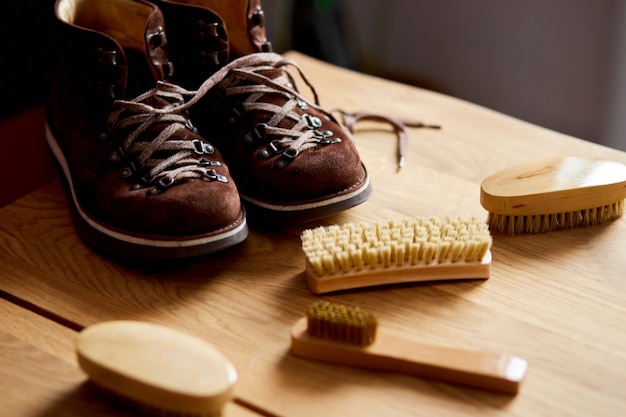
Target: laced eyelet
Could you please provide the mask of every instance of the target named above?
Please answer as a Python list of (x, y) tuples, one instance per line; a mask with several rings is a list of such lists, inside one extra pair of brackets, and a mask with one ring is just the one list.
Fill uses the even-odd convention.
[(205, 158), (200, 158), (198, 161), (198, 165), (202, 167), (211, 166), (221, 166), (222, 164), (218, 161), (212, 161)]
[(209, 169), (204, 172), (204, 176), (203, 178), (207, 179), (210, 181), (217, 181), (222, 182), (227, 184), (228, 180), (225, 176), (219, 174), (213, 169)]
[(299, 150), (295, 149), (288, 149), (283, 152), (283, 154), (284, 156), (289, 158), (294, 159), (299, 155)]
[(219, 24), (216, 22), (210, 22), (205, 25), (205, 34), (206, 36), (211, 38), (215, 38), (219, 36), (218, 30)]
[(299, 151), (295, 149), (286, 149), (282, 154), (280, 158), (276, 163), (274, 166), (274, 169), (281, 169), (288, 165), (289, 164), (299, 155)]
[(117, 66), (117, 51), (113, 50), (105, 50), (102, 48), (96, 48), (97, 59), (97, 63), (99, 67), (105, 67), (107, 66), (112, 67)]
[(161, 67), (164, 75), (166, 77), (172, 77), (175, 73), (175, 68), (173, 62), (169, 61), (163, 63)]
[(201, 51), (200, 54), (200, 63), (205, 66), (209, 65), (212, 66), (217, 66), (221, 63), (219, 58), (220, 54), (219, 51)]
[(117, 50), (106, 50), (99, 46), (96, 50), (96, 55), (95, 59), (96, 63), (96, 83), (95, 87), (99, 96), (106, 100), (114, 100), (117, 98), (116, 89), (117, 88), (116, 84), (119, 80), (121, 73), (117, 60)]
[(96, 86), (99, 96), (109, 100), (115, 100), (117, 96), (115, 91), (116, 87), (114, 84), (107, 84), (103, 81), (99, 81)]
[(314, 135), (318, 140), (318, 144), (323, 145), (329, 145), (334, 143), (338, 143), (342, 142), (342, 139), (338, 137), (331, 138), (334, 134), (334, 132), (330, 130), (320, 131), (315, 130)]
[(126, 167), (119, 171), (119, 176), (122, 178), (127, 178), (131, 177), (134, 173), (129, 167)]
[(120, 146), (116, 151), (112, 152), (109, 156), (109, 161), (115, 164), (120, 163), (125, 157), (125, 153), (124, 151)]
[(175, 183), (175, 179), (170, 177), (164, 177), (160, 179), (157, 182), (156, 186), (150, 189), (147, 193), (148, 196), (150, 196), (158, 194), (162, 192), (163, 192), (170, 187)]
[(239, 122), (244, 113), (243, 106), (241, 103), (238, 103), (232, 107), (231, 113), (229, 117), (228, 118), (228, 122), (229, 124), (233, 125)]
[(150, 48), (153, 49), (161, 48), (166, 45), (167, 42), (166, 35), (162, 27), (158, 27), (157, 31), (153, 33), (147, 34), (147, 42)]
[(259, 7), (257, 7), (257, 8), (252, 15), (252, 22), (254, 26), (258, 26), (262, 27), (265, 26), (265, 15), (263, 10)]
[(275, 155), (277, 155), (283, 153), (284, 149), (280, 147), (280, 146), (279, 142), (275, 141), (270, 141), (272, 142), (268, 143), (267, 147), (260, 150), (257, 154), (257, 156), (261, 159), (267, 159)]
[(137, 161), (131, 161), (131, 163), (126, 167), (122, 168), (119, 172), (119, 176), (122, 178), (127, 178), (131, 177), (137, 173), (142, 167)]
[(153, 180), (153, 176), (149, 173), (148, 173), (141, 177), (140, 181), (144, 184), (148, 184), (152, 182)]
[(342, 142), (342, 139), (340, 138), (333, 138), (331, 139), (321, 139), (319, 142), (319, 144), (324, 145), (328, 145)]
[(273, 52), (273, 47), (271, 42), (267, 40), (265, 40), (265, 41), (261, 46), (262, 53), (263, 52)]
[(219, 35), (219, 30), (218, 32), (219, 24), (216, 22), (208, 22), (208, 23), (201, 19), (196, 22), (197, 35), (199, 40), (202, 41), (209, 39), (217, 38)]
[(175, 181), (174, 178), (168, 177), (162, 177), (158, 182), (158, 186), (163, 189), (169, 188), (170, 186), (174, 184)]
[(205, 154), (212, 154), (215, 152), (215, 148), (210, 144), (197, 139), (194, 139), (192, 142), (194, 149), (195, 153), (200, 155)]
[(268, 125), (264, 123), (259, 123), (254, 126), (252, 131), (242, 136), (242, 140), (246, 145), (251, 145), (264, 138), (267, 136), (267, 131)]
[(312, 130), (316, 129), (322, 126), (322, 121), (319, 117), (315, 116), (312, 116), (308, 114), (304, 114), (304, 118), (307, 124), (307, 127)]
[(198, 129), (195, 127), (190, 118), (185, 121), (185, 127), (189, 130), (196, 134), (198, 133)]

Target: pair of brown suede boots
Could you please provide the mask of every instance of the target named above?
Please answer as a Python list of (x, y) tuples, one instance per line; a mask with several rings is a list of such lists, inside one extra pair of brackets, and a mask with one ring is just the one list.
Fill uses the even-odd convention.
[(370, 181), (347, 129), (317, 103), (305, 100), (296, 87), (297, 65), (272, 52), (266, 37), (260, 0), (56, 0), (54, 33), (58, 62), (47, 109), (47, 141), (66, 183), (76, 231), (94, 247), (109, 254), (138, 258), (179, 258), (219, 251), (242, 242), (248, 236), (247, 213), (265, 222), (311, 220), (342, 211), (365, 201), (371, 193)]

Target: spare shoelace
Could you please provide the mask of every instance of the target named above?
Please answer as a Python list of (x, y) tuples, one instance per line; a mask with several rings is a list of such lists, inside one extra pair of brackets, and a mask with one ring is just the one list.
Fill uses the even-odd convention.
[(336, 111), (340, 113), (343, 119), (343, 123), (350, 132), (354, 134), (356, 122), (363, 120), (367, 120), (387, 123), (391, 125), (396, 135), (398, 142), (398, 169), (404, 168), (406, 151), (408, 143), (407, 127), (422, 128), (440, 129), (439, 125), (426, 124), (419, 121), (404, 120), (392, 116), (363, 112), (350, 113), (337, 109)]
[[(122, 127), (137, 123), (139, 132), (126, 139), (126, 148), (134, 143), (134, 139), (152, 123), (159, 121), (171, 121), (173, 125), (157, 137), (153, 142), (141, 149), (140, 161), (146, 162), (155, 151), (165, 147), (178, 147), (180, 152), (155, 166), (151, 172), (151, 177), (159, 176), (173, 183), (188, 176), (205, 175), (193, 168), (193, 163), (183, 164), (184, 151), (192, 151), (190, 142), (167, 140), (167, 137), (187, 122), (181, 114), (185, 113), (212, 89), (220, 83), (228, 95), (247, 94), (247, 98), (241, 105), (244, 112), (248, 111), (263, 110), (274, 114), (263, 126), (263, 135), (274, 136), (280, 138), (271, 142), (272, 146), (280, 147), (283, 154), (290, 158), (295, 158), (304, 150), (322, 145), (327, 145), (337, 141), (326, 132), (319, 132), (311, 127), (311, 122), (315, 128), (315, 122), (292, 111), (297, 106), (303, 109), (310, 106), (329, 117), (332, 121), (337, 121), (332, 112), (321, 108), (315, 88), (296, 63), (275, 53), (256, 53), (239, 58), (226, 65), (212, 75), (196, 90), (188, 90), (174, 84), (160, 81), (154, 89), (132, 101), (121, 101), (115, 102), (120, 110), (111, 118), (116, 119), (123, 110), (128, 110), (137, 115), (118, 121)], [(406, 149), (408, 145), (407, 127), (418, 127), (439, 128), (439, 126), (425, 124), (419, 121), (404, 120), (390, 116), (363, 112), (353, 113), (337, 110), (341, 114), (346, 129), (354, 134), (354, 126), (360, 119), (387, 123), (392, 126), (397, 138), (398, 148), (398, 167), (401, 168), (405, 162)], [(294, 75), (290, 72), (291, 67), (296, 70), (313, 95), (313, 103), (309, 102), (297, 89)], [(282, 94), (288, 99), (285, 104), (278, 106), (258, 100), (267, 93)], [(151, 95), (171, 99), (171, 106), (152, 106), (146, 101)], [(291, 118), (296, 123), (288, 129), (277, 127), (284, 118)], [(273, 70), (282, 70), (283, 75), (276, 78), (270, 78), (263, 73)], [(175, 164), (180, 165), (178, 170), (165, 170)], [(234, 78), (226, 79), (231, 74)]]

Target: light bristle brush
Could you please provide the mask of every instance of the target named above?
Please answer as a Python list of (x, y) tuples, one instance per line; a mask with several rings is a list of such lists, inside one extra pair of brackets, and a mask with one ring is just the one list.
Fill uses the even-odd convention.
[(335, 291), (380, 285), (412, 282), (459, 279), (489, 279), (492, 258), (490, 251), (492, 240), (486, 223), (475, 218), (455, 218), (417, 217), (400, 221), (390, 220), (373, 223), (334, 225), (304, 230), (301, 234), (302, 248), (306, 257), (305, 272), (309, 289), (317, 294)]
[(183, 416), (214, 417), (221, 416), (223, 408), (232, 397), (237, 374), (233, 364), (208, 342), (163, 326), (135, 321), (109, 321), (90, 326), (80, 332), (77, 341), (77, 351), (78, 363), (92, 382), (116, 404), (122, 404), (134, 411), (147, 416)]
[(483, 207), (489, 212), (487, 221), (491, 231), (503, 234), (533, 234), (607, 224), (623, 214), (626, 191), (626, 165), (611, 160), (583, 157), (560, 157), (524, 163), (510, 167), (495, 173), (483, 180), (481, 187), (480, 200)]
[(339, 304), (326, 301), (320, 301), (308, 307), (305, 317), (298, 320), (291, 330), (291, 350), (295, 355), (326, 362), (375, 370), (402, 373), (487, 390), (509, 394), (517, 393), (526, 374), (528, 365), (525, 360), (514, 356), (456, 349), (424, 344), (399, 334), (394, 334), (379, 327), (373, 314), (358, 307)]

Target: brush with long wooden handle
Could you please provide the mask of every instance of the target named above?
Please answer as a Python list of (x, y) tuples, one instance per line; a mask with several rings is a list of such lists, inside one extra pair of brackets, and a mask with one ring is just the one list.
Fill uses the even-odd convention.
[(291, 331), (291, 350), (295, 355), (317, 360), (338, 364), (414, 375), (466, 386), (509, 394), (517, 393), (526, 374), (528, 365), (525, 360), (515, 356), (450, 348), (425, 344), (398, 334), (378, 328), (376, 319), (372, 314), (357, 307), (322, 301), (310, 306), (307, 310), (307, 315), (296, 322)]

